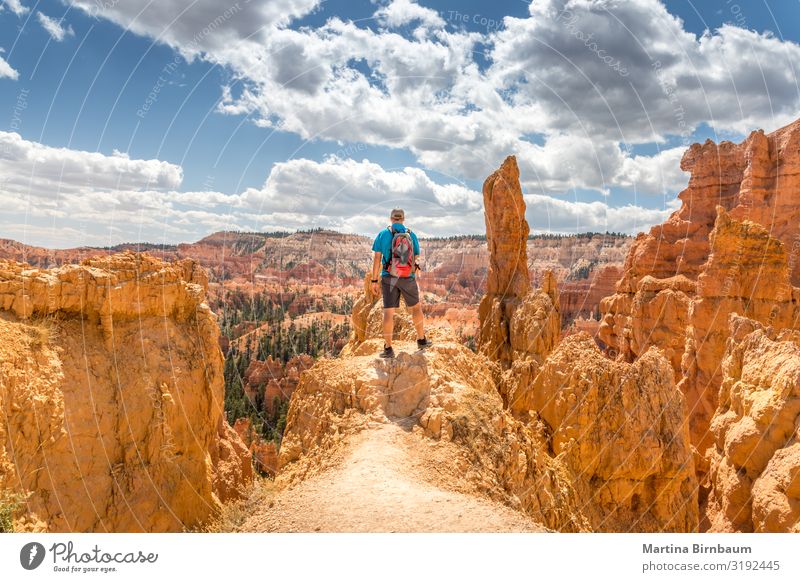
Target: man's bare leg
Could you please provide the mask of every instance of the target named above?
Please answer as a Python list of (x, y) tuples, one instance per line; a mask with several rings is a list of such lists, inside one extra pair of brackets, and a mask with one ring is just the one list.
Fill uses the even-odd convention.
[(384, 343), (386, 347), (391, 347), (392, 345), (393, 328), (395, 308), (383, 308), (383, 333)]
[(425, 337), (424, 326), (424, 317), (421, 302), (417, 303), (417, 304), (410, 308), (413, 322), (417, 335), (417, 339), (421, 340)]

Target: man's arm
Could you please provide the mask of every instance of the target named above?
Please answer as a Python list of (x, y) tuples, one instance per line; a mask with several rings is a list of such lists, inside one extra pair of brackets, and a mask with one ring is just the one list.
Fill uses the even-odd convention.
[(370, 284), (372, 292), (375, 296), (379, 295), (379, 284), (377, 281), (379, 278), (380, 273), (382, 264), (382, 258), (383, 256), (381, 252), (374, 252), (373, 258), (373, 262), (371, 274), (371, 282)]
[(372, 273), (371, 280), (375, 280), (378, 279), (380, 274), (382, 263), (383, 254), (380, 252), (374, 252), (372, 269)]

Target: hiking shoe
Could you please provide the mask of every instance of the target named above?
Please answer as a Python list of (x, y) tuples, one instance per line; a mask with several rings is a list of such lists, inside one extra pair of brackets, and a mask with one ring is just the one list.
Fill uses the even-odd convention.
[(425, 337), (421, 340), (417, 339), (417, 345), (418, 349), (424, 349), (429, 347), (433, 345), (433, 342), (426, 337)]
[(394, 358), (395, 356), (393, 349), (390, 345), (389, 347), (384, 346), (384, 350), (380, 353), (380, 357), (385, 358)]

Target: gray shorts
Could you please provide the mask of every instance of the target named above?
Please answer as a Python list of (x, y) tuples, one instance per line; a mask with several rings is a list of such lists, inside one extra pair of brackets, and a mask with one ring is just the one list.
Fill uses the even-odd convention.
[(406, 277), (381, 276), (381, 286), (384, 308), (395, 308), (399, 307), (400, 297), (402, 295), (407, 307), (412, 307), (419, 302), (419, 289), (415, 278)]

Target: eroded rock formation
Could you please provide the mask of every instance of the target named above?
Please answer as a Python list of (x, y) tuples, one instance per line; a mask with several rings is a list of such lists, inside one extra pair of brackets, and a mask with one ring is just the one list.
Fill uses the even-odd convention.
[(702, 479), (708, 468), (705, 452), (713, 439), (707, 428), (717, 406), (717, 394), (721, 381), (721, 362), (726, 343), (728, 314), (737, 313), (779, 328), (797, 326), (797, 296), (792, 286), (800, 281), (800, 120), (768, 135), (756, 130), (740, 145), (731, 142), (695, 144), (685, 152), (680, 167), (692, 173), (687, 189), (678, 195), (683, 204), (667, 221), (638, 236), (630, 250), (615, 294), (601, 301), (602, 320), (598, 335), (611, 354), (631, 362), (654, 346), (661, 348), (670, 360), (688, 404), (692, 442), (696, 449), (696, 467)]
[[(481, 352), (507, 368), (513, 360), (512, 333), (510, 329), (514, 313), (531, 289), (527, 260), (527, 242), (529, 227), (525, 217), (525, 206), (519, 181), (519, 170), (514, 156), (508, 156), (497, 171), (487, 178), (483, 185), (483, 192), (489, 261), (486, 292), (479, 305), (479, 318), (481, 323), (479, 331), (478, 345)], [(519, 340), (525, 332), (519, 329), (515, 336)]]
[(0, 487), (26, 496), (24, 515), (18, 517), (17, 528), (56, 531), (178, 531), (202, 523), (226, 500), (237, 496), (253, 477), (249, 451), (224, 419), (223, 359), (217, 343), (219, 332), (215, 318), (204, 301), (206, 274), (190, 259), (169, 264), (145, 255), (125, 253), (46, 271), (11, 262), (0, 262), (0, 409)]
[(573, 484), (584, 501), (583, 511), (596, 529), (608, 531), (694, 531), (698, 523), (697, 487), (682, 396), (676, 387), (670, 365), (660, 352), (653, 348), (633, 364), (611, 361), (602, 354), (591, 337), (586, 334), (578, 334), (565, 338), (548, 358), (521, 398), (513, 401), (513, 410), (520, 415), (528, 414), (542, 419), (552, 451), (571, 471)]
[(714, 445), (710, 453), (711, 463), (710, 474), (711, 488), (706, 511), (711, 531), (778, 532), (800, 532), (800, 331), (788, 330), (778, 333), (772, 328), (739, 316), (732, 316), (726, 354), (723, 363), (723, 377), (718, 408), (711, 422)]
[[(744, 406), (728, 394), (732, 386), (757, 386), (758, 398), (764, 397), (769, 378), (742, 371), (740, 358), (751, 354), (765, 370), (775, 366), (763, 336), (753, 348), (754, 339), (739, 330), (731, 341), (729, 321), (749, 321), (748, 326), (767, 326), (766, 336), (798, 328), (800, 315), (800, 250), (800, 120), (768, 135), (756, 130), (741, 144), (707, 142), (689, 147), (682, 160), (682, 169), (692, 172), (688, 188), (679, 195), (683, 205), (663, 224), (652, 228), (648, 234), (640, 234), (631, 248), (614, 295), (601, 301), (602, 320), (598, 336), (609, 348), (610, 355), (633, 362), (653, 346), (661, 348), (669, 358), (687, 402), (691, 441), (695, 449), (695, 465), (702, 487), (700, 500), (705, 527), (726, 531), (786, 531), (796, 526), (796, 513), (784, 509), (795, 503), (794, 498), (770, 493), (770, 502), (782, 506), (766, 525), (763, 502), (756, 502), (754, 494), (776, 480), (765, 479), (757, 489), (754, 485), (774, 452), (782, 468), (789, 453), (768, 439), (783, 437), (758, 426), (749, 404)], [(756, 433), (764, 437), (770, 454), (745, 462), (742, 454), (756, 443)], [(774, 353), (777, 363), (783, 358), (779, 349)], [(779, 483), (789, 486), (785, 474)], [(737, 346), (740, 341), (751, 347)]]
[[(680, 168), (691, 173), (688, 187), (678, 195), (683, 205), (665, 222), (638, 236), (625, 260), (624, 274), (617, 284), (616, 293), (602, 302), (603, 323), (599, 337), (615, 351), (630, 360), (644, 353), (650, 345), (658, 345), (667, 351), (677, 373), (681, 372), (679, 355), (683, 348), (680, 338), (673, 344), (664, 338), (681, 337), (687, 322), (688, 301), (694, 296), (696, 282), (710, 253), (710, 234), (714, 227), (718, 204), (736, 221), (748, 220), (762, 225), (770, 235), (784, 243), (789, 262), (788, 267), (791, 284), (800, 285), (800, 120), (768, 135), (756, 130), (741, 144), (707, 142), (692, 145), (683, 156)], [(650, 301), (655, 305), (639, 311), (634, 308)]]
[[(713, 231), (708, 234), (709, 254), (693, 281), (684, 275), (675, 275), (661, 280), (649, 275), (640, 278), (634, 295), (618, 294), (605, 303), (611, 310), (605, 317), (599, 334), (607, 341), (622, 347), (620, 358), (631, 361), (644, 349), (655, 345), (665, 351), (678, 375), (680, 388), (686, 396), (692, 441), (696, 451), (695, 465), (702, 480), (708, 469), (707, 449), (714, 442), (708, 426), (718, 404), (717, 398), (722, 379), (722, 361), (728, 335), (728, 317), (734, 312), (780, 329), (796, 327), (800, 318), (800, 291), (790, 283), (789, 261), (783, 243), (772, 237), (762, 225), (749, 221), (736, 221), (719, 205)], [(622, 326), (622, 336), (602, 335)], [(629, 315), (612, 312), (622, 305)]]
[(270, 415), (275, 413), (277, 404), (290, 399), (299, 382), (300, 373), (313, 365), (314, 358), (306, 354), (300, 354), (291, 357), (285, 364), (269, 355), (265, 361), (252, 359), (244, 375), (244, 391), (249, 400), (255, 403), (260, 399), (263, 403), (263, 411)]
[(719, 207), (714, 229), (710, 235), (710, 255), (697, 280), (696, 292), (688, 311), (688, 325), (685, 331), (685, 350), (681, 364), (682, 376), (679, 386), (687, 397), (693, 441), (700, 453), (699, 468), (704, 471), (706, 467), (705, 451), (714, 441), (708, 429), (711, 418), (718, 405), (718, 395), (722, 381), (722, 363), (729, 331), (728, 320), (730, 315), (735, 313), (772, 326), (776, 329), (793, 329), (800, 320), (800, 290), (791, 286), (786, 253), (782, 243), (769, 235), (764, 227), (753, 222), (733, 220), (723, 208)]
[(505, 371), (499, 387), (504, 403), (515, 398), (516, 386), (527, 383), (559, 340), (561, 324), (559, 297), (554, 275), (549, 271), (544, 272), (541, 289), (535, 290), (531, 288), (527, 259), (527, 243), (529, 229), (525, 216), (525, 205), (519, 180), (519, 171), (515, 157), (509, 156), (497, 171), (484, 182), (483, 191), (489, 260), (487, 291), (479, 304), (479, 322), (478, 349), (491, 360), (499, 363)]
[[(800, 120), (767, 135), (761, 130), (752, 132), (740, 145), (725, 141), (717, 145), (708, 139), (704, 144), (693, 144), (682, 157), (681, 168), (691, 174), (688, 187), (678, 195), (683, 205), (663, 224), (653, 227), (648, 234), (639, 234), (625, 261), (623, 278), (618, 282), (617, 293), (621, 296), (635, 294), (640, 280), (647, 275), (661, 281), (681, 274), (692, 282), (696, 280), (709, 254), (709, 236), (717, 217), (716, 206), (722, 206), (736, 221), (750, 220), (765, 227), (770, 235), (784, 243), (788, 255), (793, 258), (790, 267), (790, 279), (794, 285), (800, 284), (800, 261), (796, 255), (800, 249), (800, 131)], [(605, 306), (604, 313), (629, 313), (624, 309), (613, 310), (613, 302)], [(623, 326), (609, 325), (608, 333), (625, 328), (623, 319)], [(624, 297), (615, 297), (614, 302), (622, 301)]]
[[(483, 186), (490, 254), (490, 273), (496, 276), (489, 288), (516, 290), (510, 297), (487, 294), (481, 302), (482, 351), (504, 368), (497, 384), (505, 405), (520, 421), (539, 426), (553, 456), (558, 456), (571, 473), (573, 484), (587, 501), (582, 511), (594, 530), (693, 531), (698, 525), (697, 489), (683, 398), (675, 385), (674, 372), (660, 350), (654, 350), (636, 364), (614, 363), (603, 356), (592, 338), (584, 333), (572, 336), (558, 344), (560, 333), (559, 297), (554, 276), (546, 271), (540, 291), (513, 284), (513, 276), (528, 277), (515, 265), (515, 254), (506, 254), (527, 237), (527, 223), (522, 230), (516, 224), (516, 212), (524, 214), (525, 206), (512, 157)], [(503, 239), (493, 245), (491, 232), (503, 233)], [(497, 204), (507, 207), (504, 213), (493, 206)], [(499, 182), (501, 196), (493, 196)]]
[(278, 450), (276, 442), (264, 440), (257, 432), (253, 426), (250, 418), (238, 418), (234, 423), (233, 428), (248, 448), (252, 455), (254, 467), (261, 472), (273, 476), (276, 474), (278, 466)]

